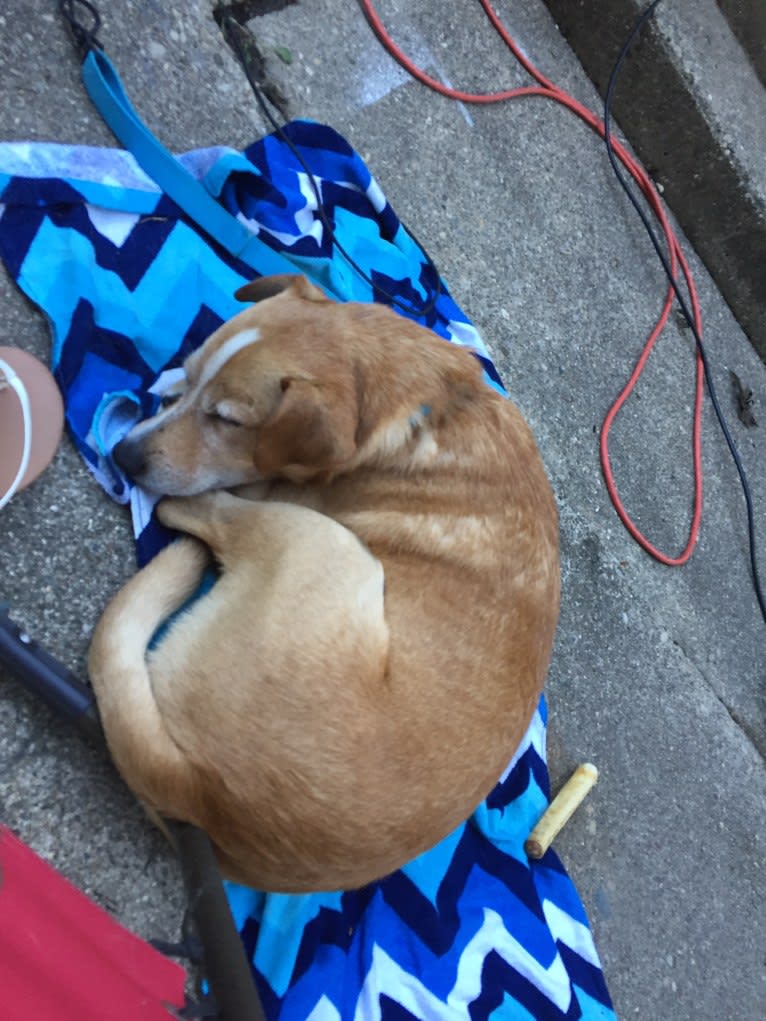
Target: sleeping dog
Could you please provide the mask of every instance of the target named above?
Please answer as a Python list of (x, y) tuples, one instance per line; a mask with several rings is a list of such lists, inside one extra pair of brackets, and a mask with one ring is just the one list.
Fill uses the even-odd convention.
[[(156, 416), (135, 426), (114, 454), (138, 485), (166, 497), (157, 505), (160, 521), (185, 534), (130, 580), (111, 602), (93, 634), (89, 667), (111, 753), (126, 782), (143, 802), (162, 816), (192, 822), (208, 832), (226, 876), (262, 890), (302, 891), (359, 887), (396, 869), (440, 840), (470, 815), (495, 784), (530, 723), (546, 674), (558, 612), (558, 530), (555, 503), (533, 437), (517, 408), (486, 385), (477, 359), (382, 306), (333, 302), (303, 277), (272, 277), (244, 286), (236, 296), (255, 303), (218, 329), (184, 364), (184, 382)], [(156, 647), (147, 650), (156, 629), (194, 593), (211, 561), (221, 569), (216, 585), (176, 617)]]

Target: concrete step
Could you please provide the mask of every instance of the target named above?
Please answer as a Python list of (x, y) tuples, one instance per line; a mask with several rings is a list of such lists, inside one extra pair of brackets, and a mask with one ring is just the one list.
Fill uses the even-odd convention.
[[(758, 0), (677, 0), (660, 4), (626, 59), (613, 100), (613, 113), (636, 151), (663, 191), (664, 196), (761, 358), (766, 360), (766, 164), (763, 159), (766, 146), (766, 4)], [(633, 24), (647, 5), (645, 0), (545, 0), (559, 27), (603, 97), (614, 62)]]

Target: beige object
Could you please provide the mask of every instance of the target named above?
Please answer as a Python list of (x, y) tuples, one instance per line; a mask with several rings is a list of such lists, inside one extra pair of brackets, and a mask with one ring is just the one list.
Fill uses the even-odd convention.
[(592, 763), (584, 763), (578, 767), (553, 800), (525, 842), (525, 851), (530, 858), (541, 859), (554, 840), (579, 806), (598, 779), (598, 770)]

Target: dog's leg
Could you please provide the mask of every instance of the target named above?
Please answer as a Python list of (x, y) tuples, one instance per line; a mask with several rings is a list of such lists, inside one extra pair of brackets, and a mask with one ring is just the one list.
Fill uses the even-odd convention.
[(157, 515), (161, 522), (168, 527), (195, 535), (209, 545), (213, 545), (212, 539), (216, 530), (252, 504), (251, 500), (236, 496), (222, 490), (218, 490), (185, 497), (166, 497), (158, 504)]
[(158, 506), (158, 517), (163, 524), (201, 539), (222, 563), (236, 556), (238, 548), (237, 533), (245, 534), (259, 527), (259, 522), (270, 531), (274, 531), (274, 515), (279, 512), (276, 504), (266, 504), (236, 496), (228, 492), (219, 490), (188, 497), (172, 497), (163, 499)]
[[(108, 606), (94, 632), (89, 654), (88, 666), (109, 748), (120, 772), (129, 777), (183, 777), (172, 781), (173, 785), (189, 780), (185, 757), (170, 736), (155, 699), (146, 657), (148, 645), (159, 626), (195, 591), (210, 560), (209, 551), (196, 540), (185, 538), (169, 546), (126, 584)], [(138, 790), (133, 783), (135, 792), (150, 805), (164, 801), (160, 788)]]

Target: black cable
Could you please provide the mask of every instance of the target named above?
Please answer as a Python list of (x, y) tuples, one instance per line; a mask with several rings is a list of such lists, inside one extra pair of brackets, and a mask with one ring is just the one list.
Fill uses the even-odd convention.
[[(82, 57), (93, 48), (103, 49), (97, 37), (101, 27), (101, 18), (95, 6), (88, 0), (59, 0), (59, 9), (62, 16), (67, 22), (75, 43)], [(91, 21), (90, 26), (77, 16), (77, 7), (84, 9), (90, 17)]]
[(261, 110), (273, 130), (290, 150), (306, 173), (317, 203), (317, 212), (333, 245), (345, 260), (362, 279), (400, 311), (415, 318), (424, 318), (433, 310), (442, 292), (441, 279), (438, 268), (412, 231), (403, 224), (409, 235), (424, 255), (428, 269), (433, 273), (436, 283), (428, 301), (422, 306), (410, 305), (384, 289), (370, 278), (347, 251), (337, 237), (321, 197), (318, 183), (299, 150), (273, 115), (260, 87), (251, 74), (249, 63), (237, 35), (242, 26), (230, 15), (226, 13), (221, 23), (227, 40), (234, 50), (242, 67)]
[(611, 72), (604, 104), (604, 136), (608, 157), (617, 179), (640, 218), (646, 230), (675, 294), (676, 299), (691, 330), (702, 362), (706, 384), (715, 414), (736, 467), (744, 496), (747, 512), (749, 551), (753, 586), (762, 616), (766, 624), (766, 603), (758, 572), (753, 504), (750, 489), (744, 467), (720, 406), (713, 380), (706, 351), (700, 334), (670, 265), (650, 221), (621, 170), (614, 152), (610, 128), (612, 99), (618, 75), (633, 41), (653, 14), (661, 0), (653, 0), (636, 22), (625, 43)]

